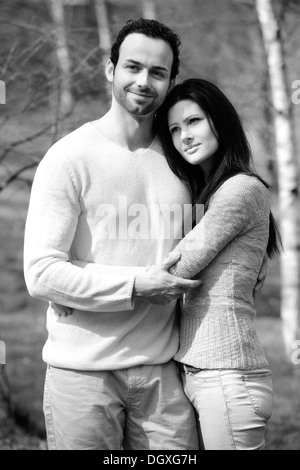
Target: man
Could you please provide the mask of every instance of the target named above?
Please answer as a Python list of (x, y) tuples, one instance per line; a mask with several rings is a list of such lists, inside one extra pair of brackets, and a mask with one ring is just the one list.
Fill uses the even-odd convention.
[[(183, 391), (181, 382), (172, 359), (178, 348), (178, 327), (174, 311), (175, 300), (188, 290), (199, 286), (199, 281), (179, 279), (170, 275), (168, 269), (178, 258), (163, 261), (176, 244), (173, 236), (161, 236), (156, 212), (151, 209), (165, 203), (169, 207), (191, 203), (186, 186), (170, 171), (153, 128), (155, 113), (164, 100), (178, 73), (179, 57), (179, 38), (167, 27), (153, 20), (129, 21), (120, 32), (107, 65), (106, 74), (113, 87), (112, 105), (107, 114), (97, 121), (86, 124), (56, 143), (48, 152), (38, 167), (33, 185), (25, 233), (24, 270), (29, 294), (49, 302), (47, 317), (48, 338), (43, 351), (43, 358), (48, 365), (45, 388), (44, 407), (49, 449), (152, 449), (179, 450), (198, 449), (194, 412)], [(148, 226), (152, 236), (132, 234), (131, 218), (137, 205), (149, 209)], [(151, 264), (160, 266), (148, 272), (144, 267)], [(64, 308), (72, 309), (72, 315), (64, 316)]]

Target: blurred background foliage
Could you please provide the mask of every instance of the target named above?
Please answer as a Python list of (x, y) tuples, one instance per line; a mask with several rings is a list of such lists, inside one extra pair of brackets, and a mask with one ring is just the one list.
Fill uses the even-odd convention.
[[(99, 34), (94, 0), (66, 0), (64, 9), (67, 44), (70, 58), (70, 87), (73, 101), (67, 113), (60, 113), (60, 70), (56, 54), (56, 31), (51, 13), (50, 0), (0, 0), (0, 79), (6, 83), (6, 104), (0, 106), (0, 337), (7, 345), (7, 363), (6, 370), (11, 390), (12, 406), (17, 424), (15, 431), (0, 440), (0, 448), (16, 449), (21, 448), (45, 449), (45, 434), (42, 410), (42, 397), (45, 366), (41, 359), (41, 350), (46, 337), (45, 320), (46, 305), (29, 297), (26, 290), (22, 270), (23, 233), (32, 179), (37, 164), (54, 141), (87, 121), (99, 118), (108, 108), (109, 104), (102, 60), (105, 53), (99, 46)], [(197, 76), (208, 79), (219, 85), (233, 102), (241, 115), (252, 145), (256, 169), (273, 187), (272, 195), (274, 213), (278, 216), (277, 169), (275, 154), (274, 133), (267, 66), (254, 0), (153, 0), (156, 18), (174, 29), (182, 38), (180, 80)], [(257, 326), (274, 370), (275, 392), (275, 412), (268, 429), (269, 449), (300, 449), (300, 414), (297, 381), (285, 356), (280, 327), (279, 270), (278, 258), (270, 263), (269, 274), (264, 290), (257, 302), (258, 317)], [(300, 0), (274, 0), (276, 12), (281, 21), (288, 85), (292, 95), (292, 83), (300, 77)], [(143, 0), (105, 0), (112, 39), (128, 19), (142, 17), (145, 6)], [(294, 127), (299, 130), (300, 105), (293, 105), (292, 110)], [(300, 133), (295, 131), (297, 155), (300, 155)]]

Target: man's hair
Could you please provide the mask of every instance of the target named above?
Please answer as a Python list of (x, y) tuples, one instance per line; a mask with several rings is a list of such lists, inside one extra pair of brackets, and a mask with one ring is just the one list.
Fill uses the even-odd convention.
[(161, 39), (168, 43), (172, 49), (173, 53), (173, 62), (171, 72), (171, 80), (175, 78), (179, 71), (180, 58), (179, 60), (181, 42), (180, 37), (171, 29), (165, 25), (155, 20), (145, 19), (142, 18), (138, 20), (128, 20), (126, 24), (119, 33), (111, 49), (111, 56), (110, 58), (115, 67), (118, 64), (120, 47), (127, 36), (131, 34), (138, 33), (154, 39)]

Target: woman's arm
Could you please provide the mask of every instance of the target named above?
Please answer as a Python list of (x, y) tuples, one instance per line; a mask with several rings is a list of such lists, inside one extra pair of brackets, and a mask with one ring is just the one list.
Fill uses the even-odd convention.
[(209, 207), (202, 219), (187, 236), (182, 239), (172, 253), (180, 253), (181, 257), (174, 267), (170, 268), (170, 273), (179, 277), (188, 278), (192, 278), (200, 272), (235, 238), (244, 233), (257, 222), (262, 213), (269, 217), (268, 211), (269, 205), (269, 201), (268, 190), (254, 177), (239, 175), (226, 181), (213, 197)]

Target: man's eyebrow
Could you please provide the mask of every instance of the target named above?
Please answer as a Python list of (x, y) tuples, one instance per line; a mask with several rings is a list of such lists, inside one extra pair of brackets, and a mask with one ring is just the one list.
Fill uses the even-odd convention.
[[(144, 64), (140, 62), (133, 59), (126, 59), (125, 62), (134, 64), (135, 65), (142, 66), (143, 68)], [(161, 66), (157, 65), (150, 68), (157, 70), (161, 70), (169, 73), (169, 69), (167, 67), (163, 66)]]

